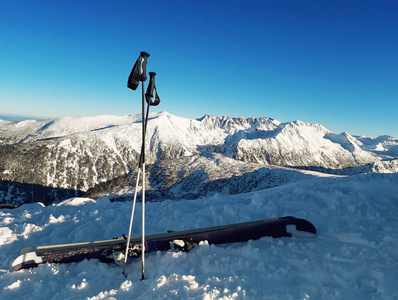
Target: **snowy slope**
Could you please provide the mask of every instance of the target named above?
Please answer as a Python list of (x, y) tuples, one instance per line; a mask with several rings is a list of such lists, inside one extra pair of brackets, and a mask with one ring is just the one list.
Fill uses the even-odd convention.
[(28, 120), (17, 122), (8, 121), (0, 120), (0, 145), (5, 144), (14, 144), (19, 142), (23, 140), (28, 136), (40, 129), (41, 127), (45, 126), (46, 122), (44, 121)]
[[(95, 201), (87, 198), (74, 198), (55, 205), (44, 207), (39, 204), (28, 204), (14, 210), (0, 210), (0, 299), (359, 299), (398, 299), (398, 257), (398, 174), (371, 174), (346, 177), (330, 177), (310, 179), (256, 192), (231, 196), (214, 196), (192, 201), (167, 201), (147, 204), (147, 233), (153, 233), (217, 225), (290, 215), (307, 219), (315, 224), (319, 233), (315, 239), (284, 238), (278, 239), (264, 238), (246, 243), (214, 246), (202, 245), (187, 253), (169, 251), (148, 255), (146, 259), (146, 280), (140, 281), (140, 261), (130, 261), (128, 268), (128, 277), (124, 278), (121, 267), (114, 264), (103, 264), (95, 260), (65, 265), (47, 264), (35, 269), (16, 272), (11, 272), (11, 263), (18, 255), (19, 248), (25, 246), (75, 242), (110, 238), (127, 232), (131, 203), (110, 203), (106, 197)], [(140, 209), (138, 209), (134, 233), (140, 232)]]
[(138, 115), (118, 116), (110, 115), (101, 115), (94, 117), (81, 117), (79, 118), (63, 117), (56, 118), (45, 121), (26, 120), (18, 122), (2, 121), (8, 123), (0, 124), (0, 140), (3, 139), (3, 143), (6, 142), (10, 144), (29, 142), (46, 139), (61, 137), (78, 133), (87, 132), (125, 125), (139, 121), (141, 117)]
[[(263, 167), (273, 169), (275, 166), (282, 169), (287, 166), (302, 169), (320, 170), (327, 172), (352, 167), (347, 171), (335, 174), (351, 174), (361, 172), (398, 172), (398, 166), (392, 159), (397, 156), (398, 140), (391, 137), (380, 137), (376, 139), (352, 136), (348, 133), (336, 134), (321, 125), (297, 121), (284, 123), (268, 118), (241, 118), (206, 116), (200, 119), (189, 119), (176, 116), (166, 112), (150, 113), (146, 150), (147, 163), (165, 167), (156, 173), (171, 172), (181, 177), (193, 175), (184, 166), (185, 161), (194, 160), (199, 156), (208, 158), (205, 162), (210, 166), (203, 168), (211, 171), (202, 174), (196, 173), (201, 181), (208, 183), (210, 179), (215, 182), (214, 187), (228, 177), (222, 175), (230, 173), (230, 168), (213, 168), (221, 161), (218, 155), (230, 159), (237, 169), (241, 163), (254, 163), (258, 166), (252, 173)], [(57, 195), (71, 195), (75, 190), (83, 194), (95, 190), (96, 196), (125, 193), (134, 185), (130, 180), (136, 171), (141, 145), (141, 115), (117, 116), (104, 115), (95, 117), (71, 118), (64, 117), (45, 121), (0, 122), (0, 203), (10, 203), (17, 204), (33, 201), (31, 195), (36, 186), (45, 187), (46, 200), (45, 204), (64, 200)], [(151, 172), (149, 186), (156, 188), (163, 186), (170, 187), (173, 180), (163, 183), (170, 178), (162, 175), (162, 185), (151, 181), (153, 177), (157, 181), (159, 177)], [(178, 183), (193, 183), (189, 179), (179, 178)], [(235, 177), (229, 176), (233, 180), (248, 172), (236, 172)], [(187, 186), (176, 186), (175, 190), (192, 188), (191, 184)], [(274, 177), (273, 182), (290, 182), (293, 180), (280, 180)], [(192, 195), (203, 196), (203, 191), (197, 191)], [(299, 171), (295, 171), (290, 173), (294, 178)], [(236, 183), (227, 184), (226, 190)], [(254, 191), (259, 185), (252, 185)], [(222, 192), (218, 187), (214, 192)], [(239, 192), (250, 190), (243, 188)], [(359, 169), (353, 167), (366, 166)]]
[(162, 161), (158, 161), (152, 166), (149, 179), (151, 191), (147, 192), (147, 198), (152, 201), (159, 201), (159, 199), (195, 199), (216, 194), (228, 194), (232, 195), (274, 187), (288, 183), (317, 177), (334, 176), (330, 174), (283, 167), (270, 166), (261, 164), (241, 161), (226, 157), (218, 153), (195, 155)]
[(398, 148), (397, 139), (390, 136), (389, 136), (383, 135), (385, 136), (380, 136), (376, 138), (371, 138), (362, 136), (358, 137), (355, 138), (362, 143), (362, 147), (363, 149), (371, 151), (380, 155), (386, 154), (391, 156), (398, 157)]

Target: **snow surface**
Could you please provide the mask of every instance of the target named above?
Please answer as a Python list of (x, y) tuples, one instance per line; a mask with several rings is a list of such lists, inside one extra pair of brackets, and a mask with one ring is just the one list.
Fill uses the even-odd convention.
[[(146, 280), (140, 281), (141, 260), (130, 260), (127, 268), (128, 278), (122, 276), (122, 266), (115, 264), (104, 264), (96, 260), (67, 264), (46, 264), (34, 269), (13, 272), (11, 266), (21, 247), (107, 239), (127, 233), (132, 203), (111, 202), (105, 197), (95, 200), (84, 198), (74, 198), (55, 205), (45, 207), (39, 204), (26, 204), (14, 210), (0, 210), (0, 299), (362, 299), (398, 299), (398, 173), (392, 174), (371, 174), (346, 177), (334, 177), (316, 178), (288, 184), (270, 189), (232, 196), (220, 195), (195, 200), (167, 201), (147, 204), (146, 228), (148, 234), (257, 220), (289, 215), (307, 219), (317, 227), (318, 233), (315, 238), (285, 238), (273, 239), (268, 237), (249, 242), (215, 246), (204, 243), (189, 252), (169, 251), (146, 255)], [(140, 231), (140, 205), (132, 232), (137, 236)]]

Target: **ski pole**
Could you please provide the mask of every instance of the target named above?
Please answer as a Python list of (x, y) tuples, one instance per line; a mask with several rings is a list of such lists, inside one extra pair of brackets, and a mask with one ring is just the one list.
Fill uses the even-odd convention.
[[(140, 160), (142, 163), (142, 171), (143, 175), (142, 180), (142, 276), (141, 280), (145, 280), (145, 138), (147, 129), (147, 125), (149, 116), (149, 110), (150, 106), (156, 106), (160, 103), (160, 99), (157, 92), (155, 82), (155, 78), (156, 72), (149, 72), (150, 77), (150, 81), (147, 90), (145, 94), (145, 99), (147, 103), (147, 110), (145, 120), (145, 124), (143, 124), (143, 140), (141, 152), (141, 156)], [(142, 112), (144, 113), (145, 108), (144, 93), (144, 83), (142, 83)], [(154, 89), (156, 91), (155, 102), (152, 101)]]
[[(128, 237), (126, 246), (124, 267), (122, 273), (126, 276), (125, 272), (130, 244), (131, 234), (133, 222), (133, 217), (135, 209), (138, 187), (140, 177), (140, 173), (142, 173), (142, 250), (142, 276), (141, 280), (144, 280), (145, 275), (145, 140), (149, 115), (149, 110), (150, 106), (157, 106), (160, 102), (155, 83), (155, 72), (149, 72), (150, 80), (146, 93), (144, 93), (145, 89), (144, 83), (147, 78), (146, 73), (146, 60), (150, 55), (145, 52), (141, 52), (141, 54), (137, 60), (130, 74), (128, 81), (128, 87), (134, 90), (138, 87), (140, 80), (142, 83), (142, 141), (138, 172), (137, 177), (131, 217)], [(147, 103), (146, 115), (144, 115), (145, 111), (145, 99)], [(152, 101), (154, 91), (156, 92), (155, 97), (155, 101)]]
[(145, 96), (144, 92), (145, 92), (144, 82), (142, 82), (142, 116), (143, 120), (142, 129), (143, 134), (142, 139), (142, 143), (141, 156), (140, 160), (142, 160), (142, 174), (143, 172), (142, 181), (142, 276), (141, 280), (144, 280), (145, 266), (145, 142), (146, 128), (146, 124), (149, 113), (149, 109), (150, 105), (148, 104), (147, 112), (147, 116), (146, 117), (144, 116), (145, 110)]
[[(139, 177), (141, 168), (141, 162), (145, 161), (144, 154), (145, 156), (145, 136), (146, 122), (144, 112), (145, 114), (145, 97), (144, 93), (145, 89), (144, 83), (147, 79), (146, 70), (147, 59), (150, 55), (146, 52), (142, 51), (140, 55), (135, 63), (133, 68), (128, 78), (127, 87), (133, 90), (136, 90), (140, 82), (142, 82), (142, 144), (140, 156), (139, 168), (137, 176), (135, 192), (133, 203), (132, 212), (130, 223), (128, 239), (126, 245), (125, 260), (124, 264), (123, 273), (126, 277), (125, 270), (128, 256), (128, 252), (129, 248), (135, 208), (136, 203), (136, 199), (139, 181)], [(142, 173), (143, 180), (143, 184), (145, 181), (145, 170), (143, 167), (143, 175)], [(143, 195), (145, 194), (144, 184), (143, 185)], [(146, 197), (143, 196), (143, 201)], [(144, 236), (142, 240), (144, 241)], [(142, 246), (144, 247), (144, 242)], [(143, 232), (144, 235), (144, 229)]]

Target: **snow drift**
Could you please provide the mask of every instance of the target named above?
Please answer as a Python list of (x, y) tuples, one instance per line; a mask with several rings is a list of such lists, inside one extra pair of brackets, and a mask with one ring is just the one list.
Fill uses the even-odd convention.
[[(112, 203), (105, 197), (95, 200), (87, 198), (74, 198), (46, 207), (40, 204), (25, 204), (15, 210), (0, 210), (0, 299), (211, 299), (396, 299), (398, 295), (396, 281), (398, 277), (398, 174), (373, 174), (345, 177), (312, 178), (264, 190), (232, 196), (226, 195), (216, 195), (198, 200), (168, 201), (147, 204), (147, 234), (171, 230), (179, 230), (249, 221), (287, 215), (308, 219), (317, 227), (318, 233), (316, 239), (283, 238), (279, 239), (265, 238), (251, 242), (215, 246), (204, 243), (187, 253), (178, 251), (160, 252), (146, 256), (146, 280), (140, 281), (140, 261), (131, 261), (128, 267), (128, 277), (124, 278), (121, 267), (115, 264), (103, 264), (96, 260), (63, 265), (49, 264), (30, 270), (11, 272), (11, 263), (18, 255), (18, 249), (25, 246), (77, 242), (112, 238), (120, 235), (128, 229), (131, 203), (119, 202)], [(139, 212), (133, 231), (137, 236), (140, 231)]]

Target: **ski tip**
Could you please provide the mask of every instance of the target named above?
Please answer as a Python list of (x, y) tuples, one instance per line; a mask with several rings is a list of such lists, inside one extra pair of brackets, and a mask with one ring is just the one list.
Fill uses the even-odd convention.
[(315, 237), (317, 232), (315, 226), (310, 222), (304, 219), (302, 219), (291, 217), (285, 217), (288, 222), (286, 225), (286, 232), (290, 234), (293, 237), (305, 237), (303, 238)]
[(307, 238), (311, 238), (315, 237), (316, 233), (317, 232), (313, 232), (304, 230), (298, 230), (296, 225), (292, 224), (288, 225), (286, 225), (286, 232), (291, 234), (292, 237)]
[(44, 261), (42, 259), (36, 252), (28, 252), (17, 257), (12, 264), (12, 268), (16, 271), (22, 269), (32, 268), (37, 266)]

